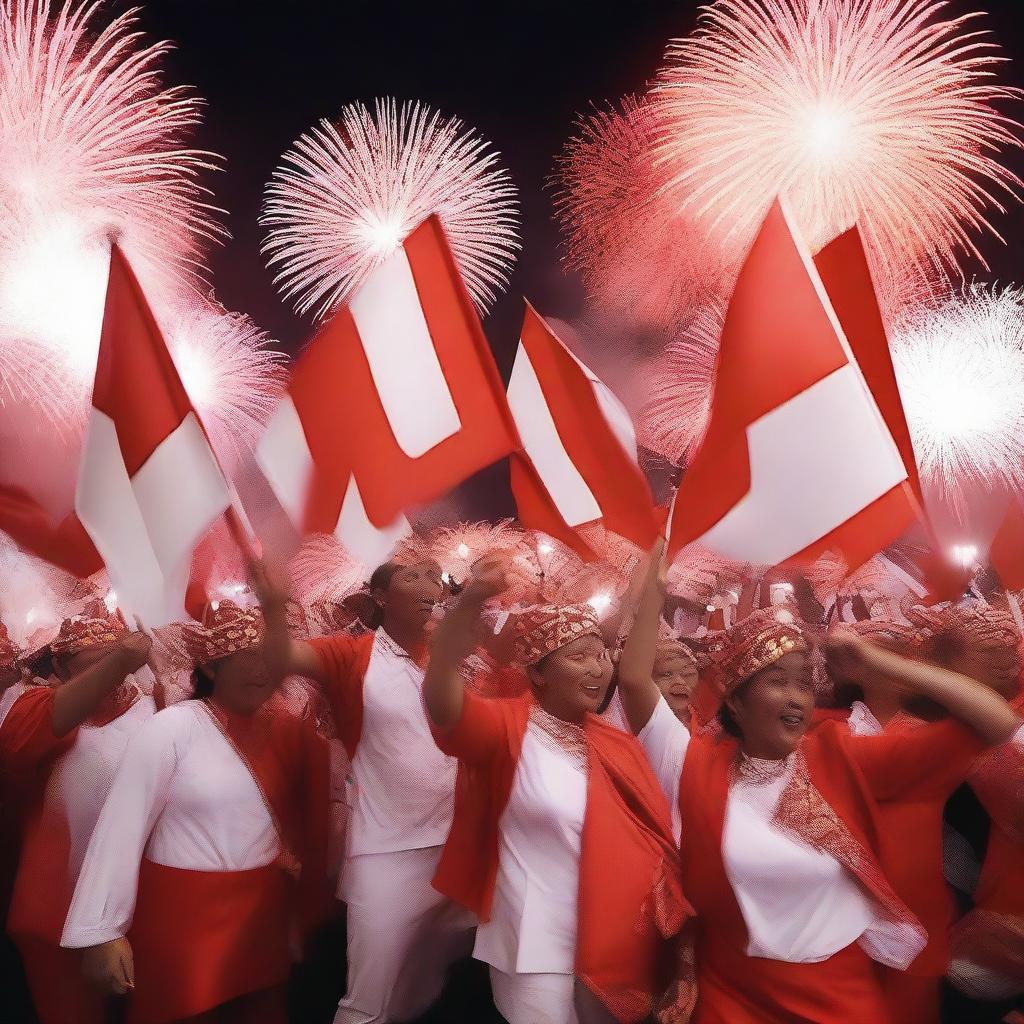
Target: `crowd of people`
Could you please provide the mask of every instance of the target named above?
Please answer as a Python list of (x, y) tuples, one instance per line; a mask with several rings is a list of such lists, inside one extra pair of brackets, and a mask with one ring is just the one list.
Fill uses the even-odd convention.
[(1020, 612), (1013, 594), (977, 589), (952, 602), (839, 597), (819, 605), (747, 573), (743, 590), (761, 596), (720, 608), (671, 593), (662, 542), (641, 561), (613, 607), (550, 601), (554, 581), (512, 601), (510, 552), (482, 550), (460, 581), (443, 571), (426, 546), (407, 542), (355, 595), (337, 595), (328, 631), (312, 628), (284, 582), (260, 563), (251, 564), (251, 600), (210, 600), (202, 619), (147, 633), (93, 598), (32, 651), (0, 634), (0, 762), (7, 931), (40, 1024), (277, 1023), (315, 1018), (296, 1008), (296, 985), (315, 984), (301, 965), (328, 934), (328, 970), (340, 993), (334, 1024), (412, 1022), (429, 1013), (453, 977), (489, 983), (473, 1019), (525, 1024), (682, 1024), (929, 1024), (1009, 1021), (1024, 1005), (1024, 745)]

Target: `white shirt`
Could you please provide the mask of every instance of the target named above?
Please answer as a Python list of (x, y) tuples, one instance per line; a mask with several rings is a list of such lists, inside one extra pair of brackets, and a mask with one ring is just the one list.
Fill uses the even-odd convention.
[(574, 974), (578, 915), (579, 868), (587, 786), (586, 765), (579, 764), (538, 726), (530, 722), (525, 735), (510, 797), (500, 822), (498, 871), (490, 920), (478, 926), (473, 956), (507, 974)]
[(73, 745), (56, 761), (47, 783), (44, 799), (47, 807), (57, 810), (67, 822), (70, 836), (69, 865), (70, 880), (76, 879), (94, 828), (130, 739), (156, 712), (155, 702), (151, 696), (140, 696), (130, 708), (113, 721), (101, 726), (84, 723), (79, 727)]
[[(722, 843), (723, 864), (748, 930), (748, 955), (790, 962), (814, 962), (823, 960), (855, 941), (877, 920), (871, 902), (857, 881), (836, 860), (772, 825), (775, 809), (793, 768), (791, 762), (787, 772), (772, 782), (752, 785), (742, 782), (732, 785), (727, 801)], [(638, 736), (671, 807), (674, 833), (680, 835), (679, 786), (690, 734), (661, 697), (651, 718)]]
[(280, 852), (279, 838), (268, 809), (250, 772), (202, 704), (189, 700), (162, 710), (140, 726), (129, 743), (90, 841), (64, 929), (62, 945), (73, 948), (95, 945), (124, 935), (129, 929), (134, 911), (140, 863), (143, 857), (165, 866), (210, 872), (247, 870), (272, 864)]
[(428, 848), (445, 843), (452, 820), (458, 760), (440, 752), (431, 734), (422, 694), (424, 671), (381, 628), (377, 631), (363, 684), (363, 715), (361, 735), (352, 764), (352, 817), (349, 856)]

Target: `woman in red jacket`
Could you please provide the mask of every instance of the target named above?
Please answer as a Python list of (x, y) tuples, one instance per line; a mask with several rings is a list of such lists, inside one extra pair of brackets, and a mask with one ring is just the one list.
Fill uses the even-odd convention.
[(680, 929), (687, 909), (679, 886), (678, 865), (664, 800), (634, 738), (596, 716), (612, 677), (612, 663), (597, 620), (590, 608), (541, 606), (522, 611), (517, 622), (517, 653), (529, 676), (529, 692), (518, 698), (488, 701), (463, 686), (458, 667), (470, 650), (483, 603), (504, 587), (501, 558), (486, 558), (475, 568), (471, 581), (437, 631), (423, 692), (439, 748), (459, 759), (465, 773), (451, 832), (434, 884), (480, 917), (474, 956), (489, 964), (495, 1002), (509, 1024), (559, 1024), (642, 1020), (652, 1011), (664, 987), (668, 940)]
[(710, 646), (726, 688), (721, 720), (728, 737), (717, 743), (691, 733), (670, 713), (651, 677), (664, 583), (655, 557), (634, 626), (620, 660), (619, 676), (626, 712), (670, 800), (678, 803), (682, 825), (683, 884), (699, 915), (696, 943), (699, 1024), (859, 1024), (864, 1021), (898, 1023), (886, 1001), (873, 961), (901, 971), (911, 964), (925, 946), (925, 931), (886, 876), (887, 842), (875, 800), (896, 798), (932, 775), (940, 762), (956, 757), (966, 763), (988, 743), (1004, 742), (1021, 724), (1005, 702), (970, 679), (908, 661), (852, 638), (832, 641), (833, 656), (842, 658), (844, 673), (857, 679), (873, 673), (897, 678), (902, 686), (938, 701), (973, 727), (973, 731), (949, 721), (894, 737), (852, 738), (842, 723), (826, 722), (808, 732), (815, 704), (805, 636), (792, 621), (780, 621), (772, 609), (756, 611)]

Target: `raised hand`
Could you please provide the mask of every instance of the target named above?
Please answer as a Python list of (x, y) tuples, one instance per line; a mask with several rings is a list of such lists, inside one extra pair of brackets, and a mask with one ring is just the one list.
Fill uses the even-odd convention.
[(152, 650), (152, 637), (145, 632), (133, 632), (124, 635), (117, 643), (117, 650), (127, 675), (147, 664)]
[(509, 560), (506, 554), (489, 554), (480, 559), (474, 566), (463, 593), (464, 598), (469, 601), (483, 602), (505, 591), (508, 587), (508, 574)]

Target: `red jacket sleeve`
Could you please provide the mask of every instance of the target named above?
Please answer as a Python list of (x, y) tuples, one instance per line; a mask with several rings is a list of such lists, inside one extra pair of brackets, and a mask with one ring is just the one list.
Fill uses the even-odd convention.
[(38, 769), (40, 765), (51, 760), (72, 745), (76, 734), (75, 730), (62, 737), (55, 736), (52, 726), (54, 690), (46, 686), (31, 686), (17, 698), (0, 726), (0, 767), (5, 773), (20, 774), (25, 771)]
[(347, 633), (308, 640), (324, 668), (325, 692), (331, 707), (339, 737), (345, 746), (350, 758), (354, 756), (361, 732), (363, 681), (373, 641), (373, 633), (354, 638)]
[(440, 750), (447, 755), (456, 757), (467, 764), (478, 765), (486, 762), (492, 758), (496, 751), (508, 748), (504, 720), (499, 701), (482, 697), (467, 689), (464, 693), (462, 709), (459, 719), (449, 730), (441, 731), (432, 727), (434, 738)]
[(874, 795), (879, 801), (920, 798), (947, 792), (964, 781), (974, 759), (986, 749), (986, 744), (977, 734), (959, 722), (947, 720), (910, 730), (885, 732), (876, 736), (844, 736), (843, 741), (852, 758), (861, 768)]

